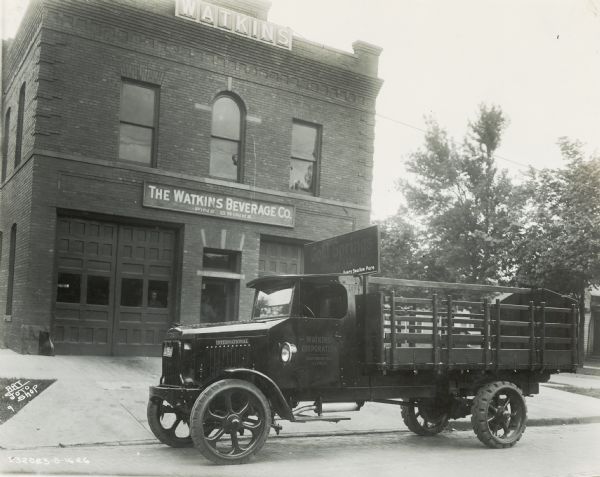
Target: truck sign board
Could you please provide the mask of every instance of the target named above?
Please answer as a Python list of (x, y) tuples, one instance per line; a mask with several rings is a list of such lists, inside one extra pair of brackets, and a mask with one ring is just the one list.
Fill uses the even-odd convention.
[(373, 226), (368, 228), (337, 236), (324, 240), (304, 245), (304, 274), (327, 274), (331, 273), (340, 274), (355, 274), (353, 275), (376, 273), (380, 271), (379, 239), (378, 226)]

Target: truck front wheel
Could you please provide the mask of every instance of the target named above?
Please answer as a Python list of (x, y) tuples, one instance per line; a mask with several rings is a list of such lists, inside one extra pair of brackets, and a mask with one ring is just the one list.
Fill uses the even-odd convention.
[(267, 400), (263, 393), (253, 384), (243, 380), (233, 379), (225, 379), (212, 384), (200, 394), (193, 407), (191, 414), (191, 434), (194, 444), (206, 458), (217, 464), (241, 464), (245, 463), (262, 448), (268, 436), (271, 424), (271, 411)]
[(187, 417), (180, 411), (164, 400), (160, 399), (152, 399), (148, 402), (147, 411), (147, 417), (149, 426), (155, 436), (163, 443), (172, 447), (180, 448), (185, 447), (192, 447), (193, 443), (190, 434)]
[(403, 406), (401, 410), (401, 414), (404, 422), (408, 429), (416, 434), (424, 436), (432, 436), (437, 434), (444, 430), (448, 423), (449, 416), (447, 410), (439, 407), (435, 405), (434, 401), (425, 400), (417, 402), (412, 406)]
[(521, 391), (514, 383), (503, 381), (496, 381), (485, 385), (479, 390), (473, 401), (471, 421), (475, 434), (482, 443), (491, 448), (505, 448), (514, 446), (522, 436), (526, 426), (527, 411), (525, 401)]

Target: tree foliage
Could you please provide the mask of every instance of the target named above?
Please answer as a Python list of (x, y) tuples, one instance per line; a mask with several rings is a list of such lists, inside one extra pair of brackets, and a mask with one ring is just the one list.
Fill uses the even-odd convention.
[(522, 283), (549, 288), (581, 297), (586, 287), (600, 284), (600, 158), (594, 157), (585, 159), (580, 144), (562, 137), (559, 143), (566, 165), (560, 169), (530, 170), (528, 179), (520, 188), (519, 194), (521, 207), (513, 211), (513, 222), (512, 226), (515, 278)]
[(456, 145), (435, 121), (429, 120), (423, 149), (411, 155), (407, 167), (412, 176), (410, 181), (406, 179), (399, 184), (404, 193), (409, 208), (423, 226), (424, 232), (420, 242), (419, 260), (425, 268), (424, 274), (433, 279), (466, 282), (498, 281), (502, 276), (506, 243), (505, 230), (510, 225), (507, 203), (513, 187), (504, 172), (498, 172), (493, 155), (501, 141), (502, 133), (506, 125), (506, 119), (499, 107), (482, 105), (475, 121), (469, 123), (469, 132), (460, 146)]
[(499, 172), (493, 156), (500, 144), (507, 121), (500, 108), (482, 105), (474, 122), (469, 123), (468, 133), (459, 147), (435, 121), (429, 120), (423, 148), (411, 155), (407, 167), (412, 176), (398, 183), (408, 204), (395, 215), (380, 224), (382, 241), (382, 272), (391, 276), (432, 280), (481, 283), (499, 282), (548, 288), (580, 298), (589, 286), (600, 285), (600, 157), (585, 158), (580, 143), (564, 138), (559, 139), (559, 146), (566, 165), (561, 168), (536, 170), (530, 169), (523, 183), (513, 185), (504, 171)]

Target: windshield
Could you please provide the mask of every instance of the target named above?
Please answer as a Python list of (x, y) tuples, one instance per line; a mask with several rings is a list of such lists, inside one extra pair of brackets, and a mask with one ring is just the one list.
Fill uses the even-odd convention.
[(258, 290), (254, 309), (252, 319), (264, 319), (289, 316), (291, 306), (292, 292), (293, 288), (289, 288), (270, 290)]

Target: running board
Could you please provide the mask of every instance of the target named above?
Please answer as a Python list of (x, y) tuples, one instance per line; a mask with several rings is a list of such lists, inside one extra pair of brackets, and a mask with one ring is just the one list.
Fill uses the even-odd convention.
[(321, 421), (337, 423), (337, 422), (345, 420), (351, 420), (351, 417), (335, 416), (315, 416), (295, 415), (293, 422), (297, 422), (301, 423), (308, 422)]

